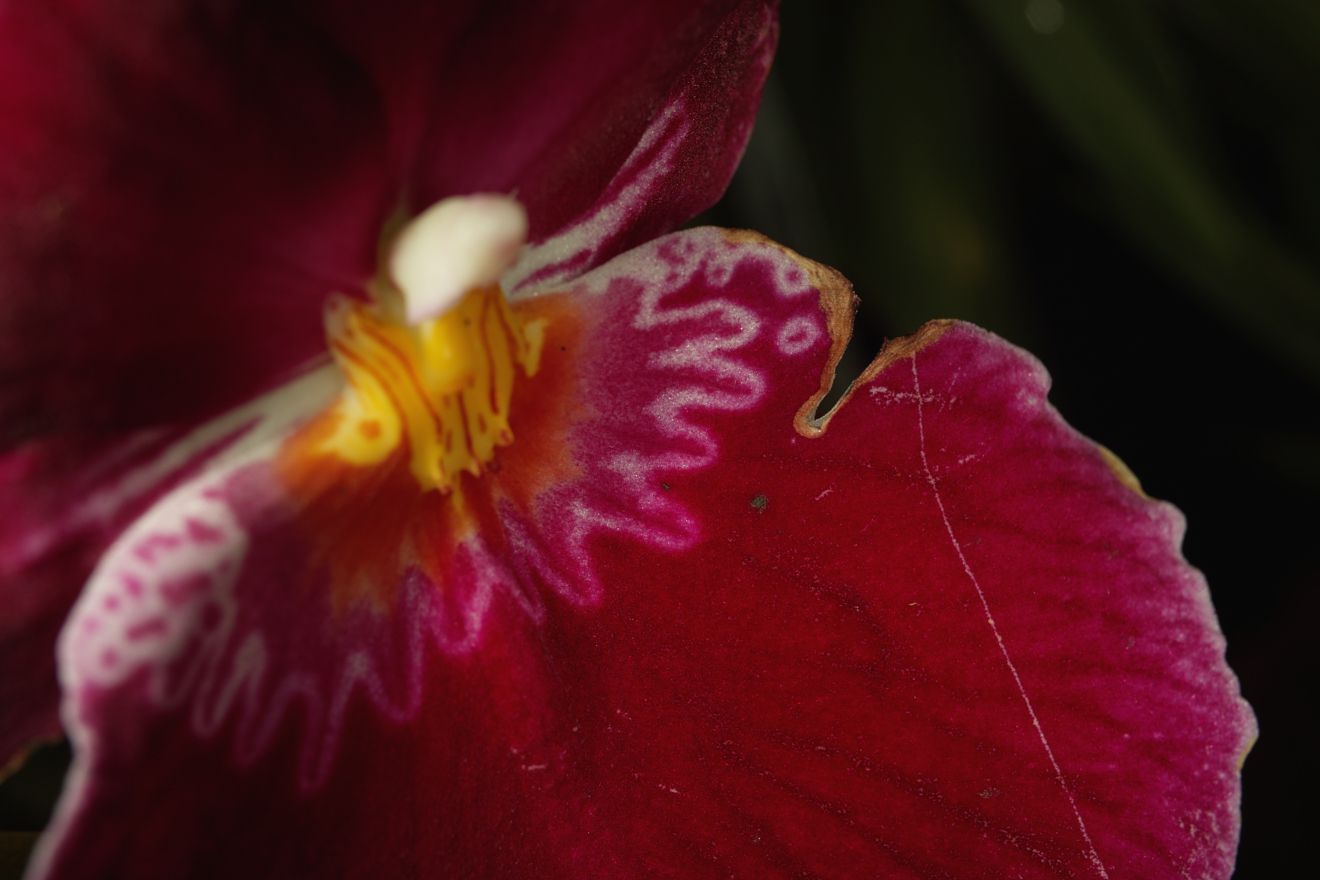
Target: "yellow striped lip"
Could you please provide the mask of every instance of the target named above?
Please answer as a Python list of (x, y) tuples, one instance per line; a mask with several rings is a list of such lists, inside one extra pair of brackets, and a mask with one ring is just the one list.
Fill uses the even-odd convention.
[(472, 290), (445, 314), (410, 326), (388, 315), (382, 306), (337, 296), (328, 306), (326, 323), (330, 349), (346, 377), (347, 386), (334, 406), (335, 424), (319, 448), (352, 466), (375, 467), (406, 447), (411, 472), (424, 490), (453, 491), (463, 471), (477, 477), (498, 449), (514, 442), (509, 425), (509, 409), (518, 367), (529, 377), (537, 372), (544, 333), (544, 320), (522, 321), (513, 313), (497, 285)]

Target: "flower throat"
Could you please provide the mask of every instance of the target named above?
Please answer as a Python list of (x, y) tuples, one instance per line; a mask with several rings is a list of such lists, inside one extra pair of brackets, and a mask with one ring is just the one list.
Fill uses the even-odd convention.
[(454, 492), (463, 473), (478, 477), (499, 448), (514, 442), (508, 413), (519, 368), (528, 378), (538, 371), (545, 321), (522, 318), (507, 303), (497, 282), (526, 242), (527, 216), (515, 200), (494, 194), (445, 199), (389, 232), (380, 274), (370, 287), (371, 303), (339, 296), (326, 307), (328, 345), (346, 380), (317, 449), (357, 468), (393, 465), (397, 457), (406, 455), (409, 471), (424, 491)]
[(544, 330), (543, 321), (523, 322), (510, 310), (498, 286), (472, 290), (445, 314), (411, 325), (392, 318), (382, 306), (337, 297), (327, 309), (329, 347), (348, 383), (335, 407), (336, 425), (322, 446), (349, 464), (364, 467), (377, 466), (406, 448), (410, 471), (422, 488), (451, 492), (463, 471), (477, 477), (499, 447), (510, 445), (514, 438), (509, 425), (509, 408), (518, 368), (528, 377), (537, 373)]

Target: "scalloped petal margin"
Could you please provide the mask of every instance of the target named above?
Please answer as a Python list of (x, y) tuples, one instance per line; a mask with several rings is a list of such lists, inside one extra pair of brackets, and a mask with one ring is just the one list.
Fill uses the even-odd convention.
[[(674, 875), (955, 877), (1228, 877), (1237, 837), (1238, 767), (1255, 727), (1228, 669), (1203, 580), (1179, 556), (1180, 517), (1130, 490), (1097, 447), (1067, 427), (1045, 401), (1046, 374), (1028, 355), (969, 325), (942, 323), (888, 349), (836, 412), (818, 424), (808, 418), (842, 345), (851, 293), (840, 277), (752, 236), (699, 229), (630, 252), (583, 279), (570, 294), (523, 303), (550, 314), (545, 385), (529, 382), (514, 411), (517, 440), (474, 501), (480, 537), (461, 542), (439, 581), (405, 575), (385, 608), (360, 605), (338, 613), (305, 585), (306, 564), (284, 506), (258, 469), (213, 473), (182, 488), (139, 522), (107, 557), (62, 640), (67, 715), (80, 752), (56, 826), (44, 843), (34, 876), (286, 876), (292, 872), (533, 877)], [(557, 426), (550, 447), (529, 440), (531, 426)]]

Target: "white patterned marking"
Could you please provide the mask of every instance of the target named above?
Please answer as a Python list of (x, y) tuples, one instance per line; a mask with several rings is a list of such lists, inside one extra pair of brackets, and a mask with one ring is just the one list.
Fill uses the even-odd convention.
[(791, 357), (799, 355), (810, 349), (820, 339), (821, 331), (819, 321), (812, 315), (798, 315), (785, 322), (776, 335), (776, 345), (781, 354)]
[[(695, 418), (702, 412), (746, 410), (766, 394), (766, 376), (744, 353), (763, 333), (758, 313), (731, 298), (717, 295), (687, 305), (670, 305), (665, 298), (699, 278), (706, 287), (726, 286), (740, 268), (758, 260), (778, 298), (797, 298), (813, 290), (806, 274), (774, 248), (748, 248), (729, 240), (721, 231), (706, 229), (658, 240), (614, 269), (606, 267), (582, 279), (578, 293), (588, 296), (612, 291), (616, 282), (631, 285), (633, 330), (669, 334), (675, 326), (695, 325), (700, 334), (678, 333), (675, 342), (650, 354), (645, 369), (679, 376), (640, 406), (656, 435), (669, 441), (661, 451), (647, 453), (624, 446), (593, 464), (619, 482), (612, 503), (596, 496), (590, 480), (575, 487), (527, 524), (519, 511), (500, 507), (513, 558), (496, 560), (479, 541), (464, 543), (459, 564), (472, 589), (448, 614), (430, 603), (436, 588), (407, 581), (404, 586), (406, 632), (397, 633), (399, 651), (391, 659), (406, 682), (384, 681), (384, 659), (365, 649), (348, 650), (327, 681), (305, 669), (281, 669), (276, 644), (258, 625), (243, 631), (235, 589), (250, 539), (225, 497), (226, 479), (241, 466), (274, 453), (281, 439), (270, 431), (294, 423), (293, 418), (263, 420), (206, 473), (165, 496), (108, 551), (71, 618), (60, 643), (65, 722), (78, 751), (58, 815), (37, 856), (33, 876), (40, 876), (78, 808), (97, 747), (97, 728), (87, 726), (80, 700), (88, 685), (114, 686), (134, 671), (150, 667), (151, 697), (166, 708), (187, 703), (193, 731), (206, 739), (235, 721), (235, 757), (241, 765), (262, 755), (291, 711), (305, 721), (298, 776), (304, 788), (317, 788), (329, 774), (344, 714), (355, 690), (363, 692), (384, 716), (399, 723), (414, 715), (420, 700), (420, 675), (427, 641), (451, 656), (476, 648), (496, 591), (504, 589), (534, 621), (546, 614), (532, 575), (574, 605), (597, 602), (601, 589), (586, 546), (594, 534), (612, 533), (673, 550), (688, 547), (700, 537), (697, 519), (656, 484), (656, 473), (694, 470), (712, 464), (719, 452), (715, 433)], [(145, 623), (140, 646), (106, 666), (98, 665), (104, 650), (137, 644), (128, 631)], [(802, 344), (807, 325), (789, 320), (791, 348)], [(562, 571), (540, 545), (547, 537), (555, 545), (554, 559), (569, 563)], [(156, 612), (172, 602), (172, 619), (159, 629)]]
[[(773, 293), (784, 300), (801, 297), (813, 290), (808, 274), (771, 244), (759, 252), (727, 237), (722, 230), (706, 228), (671, 235), (634, 251), (621, 272), (608, 265), (583, 277), (575, 290), (585, 296), (610, 296), (620, 284), (633, 288), (637, 304), (631, 320), (632, 328), (643, 333), (660, 333), (685, 324), (702, 328), (698, 335), (684, 335), (675, 345), (653, 352), (644, 365), (651, 370), (676, 373), (696, 380), (668, 384), (642, 407), (656, 436), (669, 440), (662, 452), (643, 452), (633, 448), (619, 449), (595, 465), (622, 482), (616, 496), (628, 499), (626, 506), (602, 503), (589, 479), (536, 516), (536, 527), (521, 524), (512, 510), (504, 520), (523, 552), (530, 554), (545, 582), (565, 600), (591, 605), (602, 593), (586, 546), (593, 536), (603, 533), (621, 534), (658, 547), (677, 550), (691, 546), (699, 537), (700, 525), (692, 514), (659, 487), (658, 474), (698, 470), (714, 463), (719, 451), (715, 434), (695, 417), (702, 412), (735, 412), (749, 410), (764, 398), (768, 386), (764, 372), (740, 355), (762, 335), (762, 320), (754, 310), (725, 296), (713, 296), (691, 304), (669, 304), (666, 300), (698, 279), (705, 288), (727, 288), (738, 271), (755, 264), (768, 272)], [(537, 546), (541, 535), (557, 534), (555, 558), (571, 560), (571, 571), (557, 573), (545, 567), (548, 555)], [(568, 522), (566, 528), (547, 530), (545, 516)]]
[(525, 248), (519, 260), (502, 278), (501, 283), (512, 299), (529, 296), (578, 275), (594, 261), (606, 243), (622, 231), (631, 217), (641, 210), (657, 182), (670, 173), (675, 159), (691, 128), (683, 112), (684, 102), (679, 101), (667, 108), (653, 120), (611, 182), (611, 188), (618, 187), (613, 194), (558, 234)]
[[(203, 464), (218, 467), (250, 452), (250, 438), (257, 434), (265, 435), (275, 423), (282, 425), (328, 403), (340, 386), (339, 373), (329, 366), (307, 371), (298, 378), (250, 403), (203, 424), (172, 443), (145, 463), (129, 471), (109, 484), (98, 488), (60, 517), (27, 533), (14, 550), (15, 557), (9, 563), (15, 571), (48, 552), (62, 540), (84, 527), (107, 523), (127, 505), (188, 469)], [(133, 438), (117, 453), (127, 458), (134, 457), (138, 447), (149, 447), (160, 435), (160, 431), (144, 431)]]

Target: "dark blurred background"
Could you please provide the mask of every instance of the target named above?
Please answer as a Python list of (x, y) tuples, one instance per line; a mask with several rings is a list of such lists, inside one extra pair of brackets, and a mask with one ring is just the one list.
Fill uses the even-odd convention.
[[(1033, 351), (1054, 375), (1053, 401), (1076, 427), (1121, 455), (1154, 496), (1172, 501), (1188, 515), (1185, 554), (1209, 579), (1235, 668), (1263, 732), (1246, 766), (1239, 880), (1292, 876), (1310, 862), (1320, 780), (1318, 705), (1309, 685), (1320, 679), (1320, 534), (1320, 1), (1301, 0), (786, 0), (781, 47), (751, 147), (727, 198), (702, 221), (758, 229), (851, 277), (862, 301), (851, 364), (858, 370), (888, 337), (905, 335), (933, 316), (970, 319)], [(0, 789), (0, 827), (10, 830), (0, 851), (0, 877), (47, 817), (67, 753), (52, 746)]]
[(1153, 496), (1174, 502), (1188, 517), (1185, 554), (1209, 579), (1233, 666), (1259, 718), (1261, 737), (1245, 767), (1240, 880), (1296, 876), (1312, 863), (1320, 777), (1320, 553), (1320, 1), (1308, 0), (786, 0), (781, 47), (748, 155), (725, 201), (707, 219), (725, 225), (752, 227), (847, 274), (861, 299), (853, 369), (866, 363), (886, 338), (910, 333), (931, 317), (972, 319), (1036, 354), (1054, 375), (1053, 401), (1073, 425), (1122, 456)]

